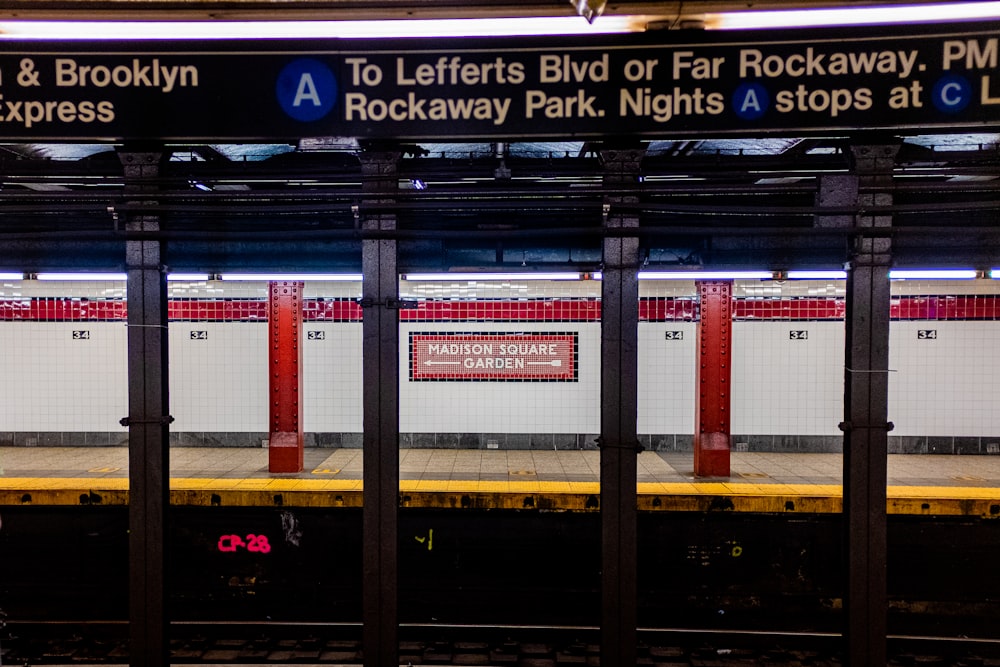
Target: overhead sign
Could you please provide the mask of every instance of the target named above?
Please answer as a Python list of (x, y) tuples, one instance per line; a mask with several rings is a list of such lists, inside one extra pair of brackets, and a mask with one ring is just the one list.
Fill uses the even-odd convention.
[(429, 332), (425, 333), (411, 333), (409, 337), (410, 365), (409, 377), (411, 381), (445, 380), (462, 381), (577, 381), (577, 333), (499, 333)]
[(891, 129), (1000, 129), (1000, 24), (967, 24), (930, 28), (760, 32), (667, 31), (611, 37), (455, 40), (339, 40), (224, 42), (2, 42), (0, 50), (0, 140), (110, 139), (123, 140), (279, 140), (318, 136), (342, 136), (375, 139), (438, 140), (635, 136), (738, 135)]

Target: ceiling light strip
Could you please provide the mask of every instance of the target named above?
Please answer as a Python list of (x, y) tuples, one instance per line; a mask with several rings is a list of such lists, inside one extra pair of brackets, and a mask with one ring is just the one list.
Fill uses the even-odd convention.
[(166, 276), (168, 281), (200, 282), (210, 280), (209, 274), (201, 273), (202, 274), (192, 273), (171, 273)]
[(1000, 18), (1000, 2), (985, 2), (949, 2), (945, 3), (874, 6), (819, 9), (801, 9), (766, 11), (742, 11), (706, 14), (705, 21), (706, 29), (733, 30), (870, 25), (903, 24), (974, 20), (987, 20)]
[[(322, 38), (352, 38), (356, 39), (418, 37), (426, 38), (613, 34), (645, 31), (647, 25), (676, 20), (676, 15), (604, 15), (590, 23), (572, 15), (522, 17), (447, 19), (410, 19), (315, 21), (70, 21), (12, 20), (0, 22), (0, 40), (157, 40)], [(707, 29), (730, 30), (900, 24), (1000, 19), (1000, 1), (942, 3), (764, 11), (750, 10), (704, 14), (704, 24)]]
[(752, 271), (639, 271), (638, 280), (721, 280), (740, 279), (751, 280), (756, 279), (769, 280), (773, 278), (773, 272), (756, 270)]
[(125, 273), (101, 273), (97, 272), (93, 273), (82, 272), (76, 273), (52, 272), (37, 273), (34, 277), (40, 281), (126, 281), (127, 277)]
[(837, 280), (846, 279), (848, 272), (841, 270), (791, 270), (786, 273), (787, 279), (800, 280)]
[(227, 281), (308, 281), (359, 282), (363, 279), (361, 274), (310, 274), (306, 273), (270, 274), (236, 273), (227, 273), (220, 276), (220, 280)]
[(5, 21), (0, 24), (0, 39), (11, 40), (146, 40), (324, 38), (352, 38), (359, 39), (413, 37), (426, 38), (608, 34), (643, 31), (647, 22), (661, 18), (657, 16), (606, 16), (591, 24), (574, 16), (472, 19), (441, 19), (326, 21)]
[(940, 280), (966, 280), (978, 278), (979, 273), (974, 269), (893, 269), (889, 271), (889, 278), (896, 280), (917, 279)]
[(403, 278), (407, 281), (497, 281), (508, 280), (539, 281), (543, 280), (554, 281), (581, 280), (583, 274), (570, 272), (527, 272), (519, 273), (515, 272), (501, 273), (456, 272), (454, 273), (414, 273), (404, 274)]

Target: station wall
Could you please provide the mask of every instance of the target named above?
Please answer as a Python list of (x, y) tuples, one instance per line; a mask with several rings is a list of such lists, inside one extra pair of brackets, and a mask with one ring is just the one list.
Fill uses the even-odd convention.
[[(441, 285), (404, 284), (403, 293), (421, 305), (403, 314), (400, 329), (400, 411), (401, 447), (548, 448), (594, 448), (600, 414), (600, 284), (591, 281), (571, 284)], [(0, 286), (0, 392), (0, 445), (122, 445), (128, 431), (117, 422), (127, 414), (124, 284), (18, 281)], [(842, 282), (767, 283), (737, 283), (733, 331), (732, 420), (734, 448), (755, 451), (839, 451), (842, 443), (844, 330)], [(891, 451), (941, 453), (992, 452), (1000, 441), (1000, 412), (993, 408), (1000, 380), (1000, 291), (990, 280), (965, 283), (895, 284), (890, 346)], [(172, 441), (177, 445), (262, 446), (267, 437), (267, 366), (266, 283), (213, 283), (171, 284), (171, 320), (169, 328)], [(655, 450), (690, 450), (694, 422), (696, 310), (693, 283), (642, 283), (638, 379), (640, 440)], [(358, 284), (308, 283), (304, 351), (304, 424), (309, 446), (356, 447), (361, 444), (361, 315)], [(510, 335), (547, 332), (574, 334), (577, 346), (573, 381), (411, 381), (409, 334), (434, 332)]]

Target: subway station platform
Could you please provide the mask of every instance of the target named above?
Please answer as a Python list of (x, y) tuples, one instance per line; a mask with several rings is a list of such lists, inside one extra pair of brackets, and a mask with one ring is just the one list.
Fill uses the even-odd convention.
[[(400, 451), (400, 507), (596, 511), (600, 508), (600, 451), (404, 449)], [(640, 511), (705, 511), (833, 513), (842, 512), (842, 457), (838, 454), (815, 454), (732, 452), (729, 478), (694, 478), (692, 453), (641, 452), (638, 457), (637, 488)], [(304, 470), (299, 473), (269, 473), (267, 449), (233, 448), (171, 448), (171, 502), (176, 505), (358, 507), (362, 504), (362, 452), (358, 449), (306, 449)], [(128, 451), (124, 447), (61, 447), (15, 448), (0, 448), (0, 505), (120, 505), (128, 503)], [(1000, 517), (1000, 455), (888, 455), (888, 513), (895, 514)]]

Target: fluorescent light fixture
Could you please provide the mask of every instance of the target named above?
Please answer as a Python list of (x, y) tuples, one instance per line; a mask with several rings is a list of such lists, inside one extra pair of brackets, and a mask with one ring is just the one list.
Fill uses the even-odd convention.
[(741, 279), (749, 280), (756, 279), (770, 280), (774, 277), (772, 271), (639, 271), (638, 280), (718, 280)]
[(486, 273), (471, 272), (465, 273), (454, 272), (456, 273), (418, 273), (404, 274), (403, 278), (407, 281), (480, 281), (519, 280), (538, 281), (543, 280), (554, 281), (581, 280), (581, 273), (560, 272)]
[(204, 273), (199, 274), (191, 273), (170, 273), (166, 276), (168, 281), (187, 281), (192, 282), (205, 281), (209, 280), (209, 275)]
[(945, 2), (932, 4), (893, 5), (819, 9), (806, 9), (763, 11), (743, 11), (712, 14), (705, 14), (705, 26), (710, 29), (737, 30), (779, 28), (849, 26), (866, 25), (904, 24), (969, 20), (986, 20), (1000, 18), (1000, 2), (989, 1), (985, 2)]
[(463, 19), (426, 19), (331, 21), (9, 21), (0, 22), (0, 40), (91, 40), (247, 39), (322, 38), (465, 37), (606, 34), (644, 31), (647, 23), (665, 18), (660, 16), (607, 16), (591, 24), (575, 16)]
[(989, 270), (989, 275), (991, 279), (1000, 279), (1000, 269), (993, 268)]
[(846, 271), (840, 270), (791, 270), (786, 273), (787, 279), (821, 280), (832, 279), (836, 280), (841, 279), (846, 279), (847, 275)]
[[(467, 37), (573, 35), (644, 32), (647, 25), (676, 20), (676, 15), (651, 14), (647, 15), (607, 15), (591, 23), (572, 15), (465, 19), (405, 19), (330, 21), (81, 21), (11, 20), (0, 22), (0, 40), (134, 40), (332, 38)], [(753, 10), (705, 14), (705, 28), (730, 30), (773, 28), (839, 26), (999, 19), (1000, 2), (987, 1), (818, 9), (759, 11)], [(604, 4), (596, 0), (570, 0), (574, 7), (583, 6), (589, 12)]]
[(37, 280), (42, 281), (124, 281), (128, 278), (125, 273), (87, 273), (79, 272), (77, 273), (39, 273), (35, 276)]
[(22, 273), (4, 272), (0, 272), (0, 280), (22, 280), (25, 274)]
[(889, 271), (889, 278), (901, 280), (910, 279), (930, 279), (953, 280), (964, 280), (977, 278), (978, 273), (975, 269), (893, 269)]
[(333, 281), (345, 282), (354, 281), (360, 282), (362, 279), (362, 274), (249, 274), (228, 273), (220, 275), (220, 279), (224, 281)]
[[(74, 281), (78, 280), (105, 281), (126, 281), (128, 276), (124, 273), (38, 273), (35, 278), (41, 281)], [(205, 281), (209, 279), (209, 275), (204, 273), (197, 274), (193, 273), (171, 273), (167, 275), (167, 281)], [(20, 279), (24, 274), (9, 274)], [(0, 274), (1, 278), (8, 274)]]

